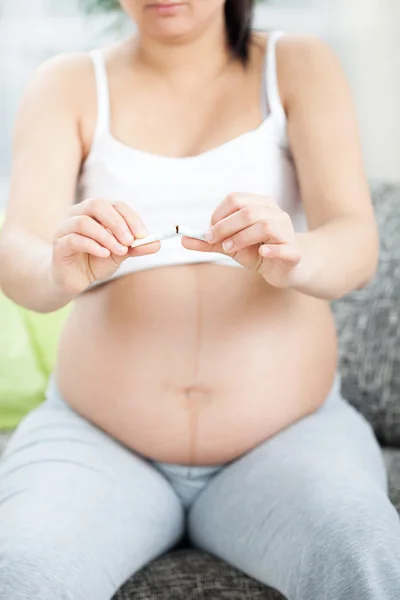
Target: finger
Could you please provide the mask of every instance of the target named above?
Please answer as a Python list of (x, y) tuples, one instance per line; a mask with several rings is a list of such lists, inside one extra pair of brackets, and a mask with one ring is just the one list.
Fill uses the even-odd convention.
[(258, 222), (267, 222), (269, 218), (272, 220), (274, 215), (272, 209), (262, 206), (253, 205), (255, 206), (247, 206), (244, 208), (223, 219), (214, 225), (206, 234), (207, 240), (213, 243), (220, 243), (237, 234), (241, 231), (253, 225)]
[(249, 202), (247, 194), (237, 193), (232, 193), (227, 196), (217, 207), (213, 213), (211, 219), (211, 224), (212, 226), (223, 219), (247, 206)]
[(270, 198), (264, 196), (253, 194), (233, 193), (228, 195), (214, 211), (211, 218), (211, 225), (215, 225), (219, 221), (238, 211), (239, 211), (247, 206), (259, 205), (264, 206), (277, 206)]
[(72, 215), (87, 215), (93, 218), (112, 233), (118, 240), (122, 244), (128, 246), (133, 240), (133, 234), (125, 220), (118, 210), (109, 202), (107, 200), (95, 198), (86, 200), (74, 207), (72, 211)]
[(244, 229), (233, 236), (224, 240), (222, 244), (223, 250), (227, 253), (231, 254), (250, 246), (262, 244), (267, 242), (271, 242), (276, 244), (285, 243), (285, 240), (281, 238), (278, 232), (278, 228), (274, 222), (264, 221), (258, 221), (252, 225)]
[(196, 239), (191, 238), (184, 236), (181, 239), (182, 246), (186, 249), (195, 251), (208, 252), (222, 252), (222, 248), (221, 245), (213, 244)]
[(148, 231), (140, 217), (131, 207), (126, 204), (122, 202), (117, 202), (113, 204), (115, 208), (124, 219), (135, 239), (140, 239), (145, 237), (148, 235)]
[(134, 248), (129, 248), (129, 250), (126, 258), (143, 256), (157, 253), (161, 248), (160, 242), (153, 242), (148, 244)]
[(259, 250), (259, 254), (264, 258), (281, 260), (285, 262), (291, 263), (296, 266), (301, 259), (301, 254), (299, 248), (290, 244), (265, 244), (260, 246)]
[(64, 257), (68, 257), (78, 253), (86, 253), (101, 258), (106, 258), (110, 256), (110, 251), (92, 239), (76, 233), (71, 233), (57, 240), (56, 243), (61, 253)]
[(127, 246), (120, 244), (116, 237), (91, 217), (84, 215), (79, 215), (70, 217), (60, 229), (56, 237), (63, 237), (71, 233), (77, 233), (94, 240), (104, 247), (110, 250), (111, 253), (119, 255), (125, 255), (128, 250)]

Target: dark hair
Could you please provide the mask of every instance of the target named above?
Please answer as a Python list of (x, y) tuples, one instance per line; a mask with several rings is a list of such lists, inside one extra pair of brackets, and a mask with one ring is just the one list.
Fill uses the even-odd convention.
[(248, 59), (254, 4), (254, 0), (226, 0), (225, 5), (225, 17), (228, 40), (229, 45), (234, 55), (239, 58), (245, 63)]

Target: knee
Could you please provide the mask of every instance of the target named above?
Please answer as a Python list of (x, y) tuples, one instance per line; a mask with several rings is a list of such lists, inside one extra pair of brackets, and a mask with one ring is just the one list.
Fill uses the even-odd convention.
[(38, 540), (21, 540), (17, 542), (6, 543), (0, 552), (0, 597), (15, 600), (25, 600), (32, 598), (39, 598), (43, 600), (77, 600), (84, 597), (73, 587), (74, 575), (74, 561), (69, 560), (68, 564), (57, 550), (53, 551), (51, 547), (47, 547)]
[[(302, 494), (306, 537), (312, 537), (311, 544), (307, 548), (314, 548), (311, 552), (314, 560), (324, 557), (327, 561), (332, 557), (336, 564), (339, 562), (347, 564), (348, 569), (351, 564), (356, 571), (368, 564), (373, 564), (378, 558), (377, 553), (388, 546), (388, 541), (392, 539), (397, 547), (400, 542), (395, 540), (400, 532), (398, 516), (383, 490), (369, 482), (355, 486), (353, 481), (347, 485), (344, 481), (336, 481), (336, 485), (332, 482), (321, 483), (312, 490), (305, 489)], [(389, 542), (392, 552), (394, 545)]]

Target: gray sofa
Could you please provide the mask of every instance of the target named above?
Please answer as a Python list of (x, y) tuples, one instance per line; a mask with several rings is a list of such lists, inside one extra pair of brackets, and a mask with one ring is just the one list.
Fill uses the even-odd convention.
[[(377, 436), (383, 447), (389, 475), (390, 497), (400, 513), (400, 269), (400, 186), (379, 185), (372, 188), (381, 239), (381, 256), (378, 275), (369, 287), (333, 304), (339, 335), (342, 387), (345, 397), (365, 415), (374, 427)], [(280, 594), (262, 586), (215, 558), (187, 546), (183, 546), (157, 560), (131, 579), (116, 595), (114, 600), (195, 600), (204, 598), (234, 600), (245, 599), (284, 600)]]

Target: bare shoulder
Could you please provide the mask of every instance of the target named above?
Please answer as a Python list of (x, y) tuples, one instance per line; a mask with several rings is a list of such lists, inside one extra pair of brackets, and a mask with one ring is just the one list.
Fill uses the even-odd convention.
[(312, 77), (317, 70), (318, 74), (322, 69), (340, 68), (340, 63), (335, 53), (328, 43), (321, 39), (313, 36), (303, 35), (286, 35), (279, 41), (277, 54), (277, 58), (284, 73), (289, 72), (293, 75), (299, 72), (301, 76)]
[(324, 56), (334, 57), (334, 53), (329, 44), (321, 38), (312, 35), (292, 34), (286, 34), (280, 38), (278, 45), (280, 53), (285, 55), (290, 60), (294, 60), (297, 58), (300, 62), (304, 59), (313, 59)]
[(79, 140), (83, 157), (90, 142), (89, 136), (94, 129), (96, 97), (92, 61), (88, 53), (69, 53), (55, 56), (41, 64), (30, 77), (20, 103), (14, 134), (14, 144), (24, 143), (29, 136), (37, 129), (44, 128), (48, 131), (53, 128), (60, 130), (64, 127), (65, 132)]
[(321, 94), (336, 93), (346, 90), (348, 93), (348, 85), (346, 75), (338, 58), (329, 44), (317, 37), (306, 35), (286, 35), (279, 42), (277, 52), (277, 59), (279, 86), (284, 107), (289, 110), (293, 104), (302, 100), (309, 101)]
[(91, 72), (92, 70), (90, 56), (86, 53), (71, 53), (58, 55), (42, 63), (31, 76), (25, 91), (25, 100), (33, 101), (47, 99), (53, 99), (61, 102), (62, 106), (70, 105), (71, 109), (77, 108), (77, 102), (85, 93), (89, 87), (87, 82), (91, 80)]

